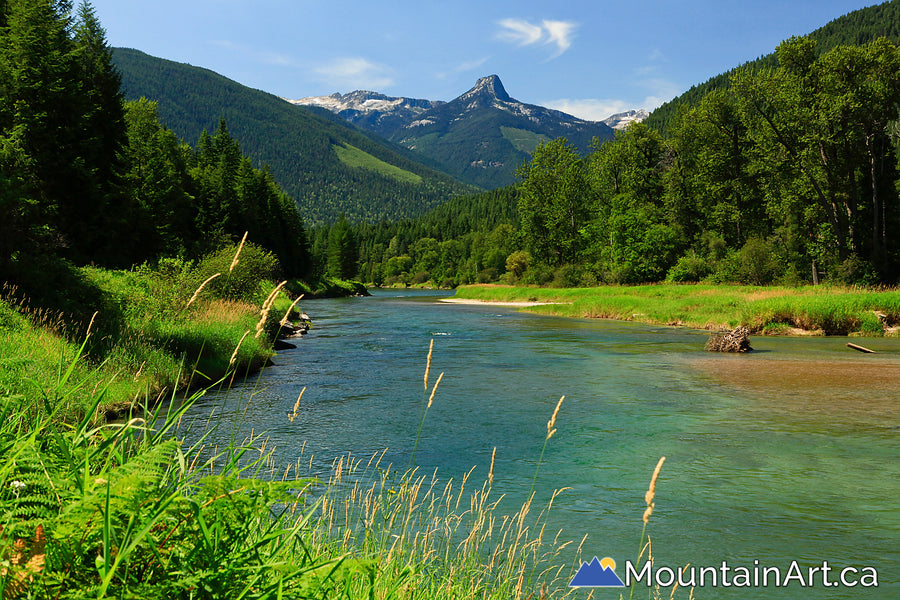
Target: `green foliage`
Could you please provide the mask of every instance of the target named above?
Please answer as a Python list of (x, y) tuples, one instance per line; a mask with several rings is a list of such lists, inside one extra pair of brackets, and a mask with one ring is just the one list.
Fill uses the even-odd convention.
[(592, 204), (587, 180), (582, 161), (573, 147), (563, 137), (546, 144), (540, 144), (533, 154), (532, 160), (521, 167), (516, 173), (520, 180), (518, 188), (518, 210), (521, 229), (526, 248), (535, 259), (553, 265), (559, 265), (576, 260), (585, 246), (581, 231), (592, 216)]
[(194, 267), (192, 280), (198, 285), (214, 275), (219, 274), (206, 287), (213, 296), (229, 300), (241, 301), (253, 304), (260, 303), (260, 284), (278, 278), (281, 274), (281, 268), (276, 256), (253, 243), (247, 242), (241, 246), (229, 244), (214, 252), (201, 258)]
[(341, 162), (350, 167), (367, 169), (387, 176), (404, 183), (420, 184), (424, 181), (421, 176), (402, 169), (377, 158), (351, 145), (346, 143), (342, 145), (334, 145), (333, 148)]
[[(273, 95), (245, 87), (207, 70), (152, 57), (136, 50), (117, 48), (114, 53), (115, 63), (122, 75), (124, 94), (130, 101), (145, 97), (158, 103), (159, 119), (182, 140), (197, 140), (204, 131), (215, 131), (220, 119), (227, 120), (229, 133), (257, 167), (265, 165), (270, 178), (297, 202), (298, 209), (307, 223), (317, 226), (335, 222), (342, 211), (351, 222), (408, 218), (419, 215), (454, 196), (471, 193), (474, 189), (422, 164), (419, 156), (398, 146), (386, 145), (382, 139), (351, 126), (337, 116), (292, 105)], [(386, 167), (368, 169), (345, 165), (335, 152), (335, 146), (357, 148), (356, 157), (369, 156), (368, 164), (391, 165), (390, 173), (385, 172)], [(397, 181), (396, 174), (409, 172), (408, 181)], [(251, 238), (259, 239), (251, 230)]]
[(328, 239), (327, 256), (327, 273), (333, 277), (340, 279), (349, 279), (355, 276), (358, 270), (358, 249), (356, 237), (345, 217), (342, 214), (340, 219), (330, 230)]
[[(841, 45), (863, 45), (883, 37), (894, 43), (900, 43), (900, 6), (895, 2), (883, 2), (881, 4), (856, 10), (834, 20), (805, 36), (817, 42), (816, 52), (821, 54)], [(688, 106), (694, 106), (711, 92), (728, 89), (732, 77), (737, 73), (738, 69), (733, 70), (713, 77), (704, 83), (693, 86), (689, 91), (657, 108), (645, 122), (650, 126), (664, 133), (668, 132), (679, 111)], [(743, 66), (754, 71), (777, 66), (778, 60), (776, 55), (772, 53), (749, 62)]]

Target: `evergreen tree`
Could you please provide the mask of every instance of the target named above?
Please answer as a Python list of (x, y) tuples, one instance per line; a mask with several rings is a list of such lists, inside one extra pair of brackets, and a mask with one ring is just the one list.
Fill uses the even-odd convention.
[(328, 236), (327, 255), (327, 271), (329, 275), (342, 279), (349, 279), (355, 277), (358, 267), (358, 253), (357, 240), (343, 213), (338, 222), (331, 228)]

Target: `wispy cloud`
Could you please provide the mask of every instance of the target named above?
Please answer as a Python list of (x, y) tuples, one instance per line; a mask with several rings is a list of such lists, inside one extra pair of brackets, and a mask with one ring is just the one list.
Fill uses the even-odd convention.
[(524, 19), (508, 18), (498, 22), (501, 28), (496, 38), (522, 46), (528, 46), (536, 44), (553, 45), (556, 49), (549, 59), (558, 57), (571, 47), (574, 33), (579, 24), (568, 21), (544, 20), (539, 24), (534, 24)]
[(601, 121), (615, 114), (639, 107), (634, 106), (623, 100), (609, 99), (559, 99), (543, 103), (548, 107), (590, 121)]
[(659, 82), (661, 87), (653, 88), (653, 92), (639, 101), (632, 101), (620, 99), (560, 99), (543, 102), (543, 105), (589, 121), (602, 121), (615, 114), (637, 109), (653, 110), (674, 97), (678, 94), (670, 82)]
[(388, 67), (374, 63), (362, 57), (343, 57), (333, 59), (327, 63), (315, 68), (314, 72), (320, 80), (339, 90), (352, 90), (363, 89), (377, 91), (381, 91), (393, 85), (395, 81)]
[(544, 20), (543, 27), (548, 36), (547, 44), (556, 44), (557, 48), (556, 56), (560, 55), (570, 48), (577, 24), (571, 22), (559, 21), (552, 21)]
[(502, 28), (498, 34), (498, 38), (523, 46), (533, 44), (539, 42), (543, 36), (543, 30), (541, 26), (533, 25), (524, 20), (509, 18), (500, 21), (499, 24)]

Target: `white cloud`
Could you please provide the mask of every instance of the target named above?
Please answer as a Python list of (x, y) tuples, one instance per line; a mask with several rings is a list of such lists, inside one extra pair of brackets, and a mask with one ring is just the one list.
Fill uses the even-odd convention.
[(498, 22), (503, 29), (498, 34), (499, 38), (522, 46), (534, 44), (541, 40), (543, 36), (543, 30), (541, 26), (533, 25), (524, 20), (508, 18)]
[(546, 107), (561, 111), (585, 120), (594, 121), (602, 121), (613, 115), (631, 110), (643, 109), (651, 111), (674, 97), (676, 93), (662, 93), (664, 94), (649, 95), (640, 101), (634, 102), (618, 99), (562, 99), (547, 101), (542, 104)]
[(393, 85), (395, 81), (390, 73), (390, 69), (361, 57), (344, 57), (334, 59), (327, 63), (314, 69), (314, 73), (318, 76), (320, 80), (330, 85), (335, 89), (348, 91), (362, 89), (377, 91), (381, 91)]
[(571, 47), (577, 23), (566, 21), (544, 20), (539, 24), (534, 24), (522, 19), (507, 18), (498, 22), (501, 28), (496, 38), (522, 46), (528, 46), (540, 43), (546, 45), (556, 45), (556, 51), (549, 59), (557, 58)]
[(641, 107), (634, 106), (623, 100), (607, 99), (560, 99), (544, 102), (545, 106), (558, 110), (585, 120), (596, 121), (601, 121), (614, 114)]
[(577, 24), (571, 22), (559, 21), (553, 21), (543, 20), (543, 29), (547, 32), (548, 38), (545, 43), (550, 44), (556, 44), (557, 48), (556, 57), (565, 52), (571, 46), (573, 34)]

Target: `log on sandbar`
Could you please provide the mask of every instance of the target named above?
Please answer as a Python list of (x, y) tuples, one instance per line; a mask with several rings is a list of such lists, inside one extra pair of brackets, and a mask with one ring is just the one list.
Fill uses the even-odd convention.
[(847, 347), (851, 348), (864, 353), (876, 353), (875, 351), (852, 343), (846, 343)]

